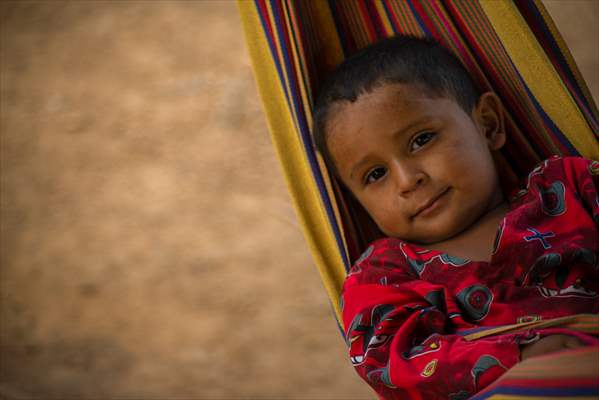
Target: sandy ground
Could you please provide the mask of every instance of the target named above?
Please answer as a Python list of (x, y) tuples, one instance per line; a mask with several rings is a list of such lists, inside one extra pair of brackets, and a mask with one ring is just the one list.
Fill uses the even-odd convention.
[[(184, 399), (374, 399), (373, 393), (353, 373), (324, 291), (299, 230), (266, 129), (233, 1), (52, 2), (0, 2), (1, 261), (0, 294), (0, 398), (15, 399)], [(597, 98), (599, 90), (599, 1), (588, 0), (563, 2), (548, 1)]]

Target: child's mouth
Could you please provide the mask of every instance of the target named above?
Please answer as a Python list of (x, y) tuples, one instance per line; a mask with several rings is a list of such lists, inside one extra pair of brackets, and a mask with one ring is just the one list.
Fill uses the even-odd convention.
[(450, 190), (451, 188), (448, 187), (436, 196), (432, 198), (419, 208), (417, 212), (411, 217), (412, 219), (418, 216), (423, 217), (427, 216), (433, 213), (438, 210), (441, 204), (441, 201)]

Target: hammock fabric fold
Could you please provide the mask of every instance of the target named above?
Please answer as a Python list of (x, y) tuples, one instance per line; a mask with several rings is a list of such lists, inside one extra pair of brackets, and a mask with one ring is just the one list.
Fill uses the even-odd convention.
[(539, 0), (237, 0), (259, 91), (263, 102), (271, 135), (305, 236), (340, 326), (341, 307), (339, 300), (343, 281), (352, 263), (379, 233), (365, 213), (329, 175), (319, 154), (315, 152), (311, 136), (312, 105), (327, 74), (347, 56), (366, 45), (396, 34), (408, 34), (436, 39), (454, 52), (467, 68), (481, 89), (493, 90), (499, 95), (506, 109), (507, 142), (497, 160), (505, 190), (512, 189), (540, 161), (552, 155), (579, 156), (599, 160), (599, 114), (591, 96), (562, 38)]
[[(471, 398), (471, 400), (498, 399), (546, 399), (599, 399), (599, 351), (598, 338), (592, 346), (528, 359), (514, 366), (495, 382)], [(533, 329), (567, 329), (599, 337), (599, 316), (588, 314), (583, 314), (544, 321), (539, 321), (514, 325), (487, 330), (470, 334), (465, 336), (466, 340), (475, 340), (479, 338), (498, 334), (524, 332)]]
[(599, 374), (599, 346), (589, 347), (556, 353), (536, 358), (532, 358), (516, 365), (483, 391), (474, 396), (470, 400), (484, 400), (541, 399), (545, 400), (558, 399), (599, 399), (599, 387), (597, 381)]

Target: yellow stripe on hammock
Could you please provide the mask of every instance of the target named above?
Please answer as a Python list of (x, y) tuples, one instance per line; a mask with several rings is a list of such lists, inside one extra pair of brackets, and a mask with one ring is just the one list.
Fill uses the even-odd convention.
[(534, 39), (534, 35), (525, 21), (518, 11), (515, 4), (507, 1), (487, 0), (479, 0), (502, 43), (520, 74), (530, 90), (548, 116), (581, 154), (585, 157), (595, 160), (599, 159), (599, 145), (594, 134), (591, 130), (584, 117), (538, 42)]
[[(316, 183), (313, 178), (309, 163), (304, 152), (303, 146), (290, 112), (283, 89), (280, 83), (275, 64), (266, 39), (263, 33), (259, 16), (253, 2), (240, 0), (238, 6), (249, 51), (253, 64), (254, 73), (265, 110), (271, 138), (277, 151), (278, 159), (281, 164), (302, 229), (326, 290), (331, 299), (338, 299), (343, 281), (346, 274), (343, 262)], [(333, 301), (332, 305), (339, 321), (342, 321), (339, 302)]]

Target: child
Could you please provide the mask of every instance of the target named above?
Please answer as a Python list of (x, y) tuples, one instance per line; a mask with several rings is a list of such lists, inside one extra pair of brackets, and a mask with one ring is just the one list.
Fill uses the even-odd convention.
[(436, 43), (409, 37), (395, 37), (365, 49), (343, 62), (323, 89), (315, 108), (315, 141), (328, 166), (368, 212), (387, 238), (375, 241), (355, 263), (344, 284), (343, 317), (351, 359), (359, 374), (384, 398), (465, 399), (484, 388), (519, 361), (540, 354), (597, 342), (573, 330), (550, 335), (545, 331), (500, 335), (468, 342), (460, 334), (475, 329), (599, 311), (598, 231), (599, 217), (599, 163), (579, 158), (550, 158), (530, 173), (526, 188), (508, 202), (502, 192), (492, 154), (505, 143), (502, 104), (493, 92), (478, 93), (468, 74), (456, 58)]

